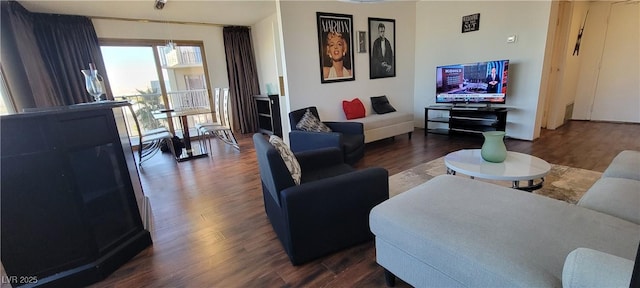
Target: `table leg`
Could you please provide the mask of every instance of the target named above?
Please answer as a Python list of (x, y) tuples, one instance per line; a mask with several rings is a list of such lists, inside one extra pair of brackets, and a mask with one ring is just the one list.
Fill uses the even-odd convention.
[(187, 117), (186, 115), (180, 117), (183, 128), (183, 136), (188, 157), (192, 157), (193, 155), (189, 131)]
[(541, 179), (540, 177), (540, 182), (536, 184), (534, 180), (536, 179), (534, 179), (528, 180), (528, 186), (526, 186), (522, 187), (517, 184), (518, 181), (513, 181), (513, 183), (514, 183), (512, 188), (521, 190), (529, 192), (531, 192), (535, 190), (537, 190), (543, 187), (544, 181), (545, 181), (543, 176)]
[(449, 175), (456, 175), (456, 171), (453, 170), (447, 167), (447, 169), (446, 173)]
[(182, 126), (184, 142), (185, 144), (185, 148), (187, 152), (187, 156), (185, 157), (179, 157), (178, 160), (179, 162), (202, 157), (208, 157), (207, 153), (205, 153), (198, 155), (193, 156), (193, 151), (190, 138), (188, 122), (187, 115), (182, 115), (184, 116), (180, 116)]

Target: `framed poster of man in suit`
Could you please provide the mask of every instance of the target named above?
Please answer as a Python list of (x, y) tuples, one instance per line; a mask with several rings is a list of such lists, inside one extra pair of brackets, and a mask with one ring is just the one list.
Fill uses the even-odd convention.
[(368, 24), (370, 39), (369, 43), (370, 59), (370, 79), (383, 78), (396, 76), (395, 45), (395, 19), (368, 18)]

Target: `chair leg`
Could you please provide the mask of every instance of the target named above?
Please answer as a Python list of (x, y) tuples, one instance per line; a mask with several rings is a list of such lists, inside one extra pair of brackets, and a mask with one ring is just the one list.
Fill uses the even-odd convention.
[(232, 131), (230, 130), (224, 129), (226, 130), (220, 130), (216, 131), (216, 136), (225, 143), (230, 145), (235, 148), (235, 149), (240, 150), (237, 140), (234, 135)]
[(214, 140), (212, 135), (211, 132), (207, 132), (203, 135), (205, 135), (205, 139), (209, 155), (209, 156), (213, 156), (212, 154), (213, 150), (212, 141)]
[(208, 148), (205, 144), (204, 142), (207, 140), (206, 137), (206, 132), (201, 130), (203, 129), (201, 128), (197, 130), (198, 134), (197, 138), (200, 145), (200, 149), (202, 153), (208, 153)]
[(152, 157), (160, 150), (161, 142), (163, 140), (158, 140), (156, 141), (148, 142), (148, 143), (140, 145), (140, 157), (139, 166), (141, 166), (143, 162), (144, 162)]
[[(138, 148), (138, 164), (141, 168), (142, 162), (142, 157), (143, 143), (140, 142)], [(142, 139), (141, 137), (140, 139)]]

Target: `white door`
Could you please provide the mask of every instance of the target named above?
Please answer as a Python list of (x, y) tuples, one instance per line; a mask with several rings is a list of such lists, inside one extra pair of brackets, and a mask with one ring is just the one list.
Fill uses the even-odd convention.
[(640, 12), (640, 5), (638, 1), (628, 2), (612, 3), (604, 47), (594, 100), (592, 108), (591, 120), (633, 122), (640, 123), (640, 33)]

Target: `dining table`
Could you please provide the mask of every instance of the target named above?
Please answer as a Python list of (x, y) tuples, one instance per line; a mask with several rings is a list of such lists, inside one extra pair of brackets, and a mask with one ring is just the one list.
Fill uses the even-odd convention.
[(188, 116), (198, 115), (203, 114), (210, 114), (211, 110), (206, 107), (190, 107), (188, 108), (184, 108), (168, 109), (158, 110), (153, 112), (153, 117), (156, 119), (167, 119), (172, 117), (176, 117), (180, 118), (180, 122), (182, 127), (184, 141), (186, 153), (182, 153), (175, 157), (179, 163), (180, 162), (198, 158), (206, 157), (209, 155), (201, 149), (199, 153), (193, 150), (189, 130), (188, 120)]

